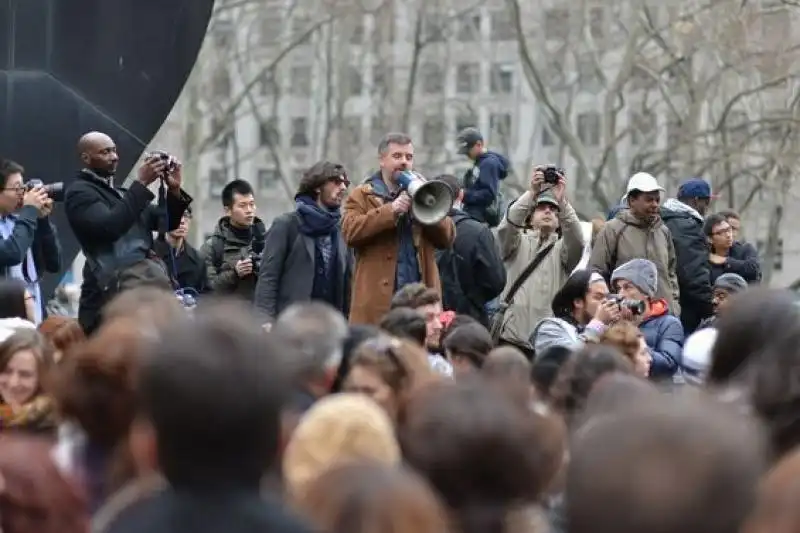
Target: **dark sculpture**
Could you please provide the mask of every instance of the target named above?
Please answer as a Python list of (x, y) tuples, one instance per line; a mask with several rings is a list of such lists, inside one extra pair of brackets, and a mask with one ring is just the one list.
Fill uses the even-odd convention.
[[(165, 120), (178, 97), (196, 60), (213, 8), (214, 0), (0, 0), (0, 155), (25, 165), (27, 178), (39, 178), (45, 182), (68, 181), (79, 168), (76, 146), (77, 139), (91, 129), (108, 133), (117, 143), (121, 158), (117, 177), (121, 181)], [(63, 245), (65, 267), (69, 266), (79, 250), (63, 215), (57, 208), (55, 219)], [(50, 297), (61, 276), (54, 276), (43, 279), (42, 288), (46, 297)]]

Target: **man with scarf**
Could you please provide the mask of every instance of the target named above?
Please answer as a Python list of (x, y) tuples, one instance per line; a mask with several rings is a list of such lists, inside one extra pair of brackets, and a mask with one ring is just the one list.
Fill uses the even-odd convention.
[(256, 286), (254, 302), (256, 309), (263, 314), (266, 323), (271, 323), (285, 309), (296, 302), (314, 300), (329, 304), (347, 316), (349, 311), (350, 281), (352, 266), (351, 255), (343, 240), (339, 225), (341, 217), (340, 208), (349, 183), (346, 171), (342, 165), (328, 161), (320, 161), (310, 168), (301, 179), (295, 197), (295, 210), (275, 218), (267, 234), (259, 278)]

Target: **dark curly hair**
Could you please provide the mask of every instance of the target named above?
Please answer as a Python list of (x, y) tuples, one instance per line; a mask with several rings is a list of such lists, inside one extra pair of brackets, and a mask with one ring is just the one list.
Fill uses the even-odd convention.
[(318, 189), (327, 182), (334, 179), (348, 179), (347, 171), (343, 165), (325, 160), (316, 163), (305, 172), (299, 182), (296, 196), (309, 196), (316, 200), (318, 196)]

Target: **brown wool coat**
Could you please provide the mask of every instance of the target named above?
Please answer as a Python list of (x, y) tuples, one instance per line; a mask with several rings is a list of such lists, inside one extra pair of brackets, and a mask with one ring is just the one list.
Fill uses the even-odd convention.
[[(352, 286), (350, 324), (378, 324), (384, 314), (388, 311), (393, 294), (398, 251), (398, 235), (396, 229), (396, 218), (389, 203), (373, 193), (372, 187), (368, 182), (356, 188), (348, 195), (343, 209), (342, 230), (345, 243), (355, 251), (355, 265)], [(435, 258), (435, 249), (451, 248), (455, 237), (455, 227), (451, 218), (447, 217), (435, 225), (424, 226), (414, 222), (413, 235), (423, 283), (441, 292), (440, 280)]]

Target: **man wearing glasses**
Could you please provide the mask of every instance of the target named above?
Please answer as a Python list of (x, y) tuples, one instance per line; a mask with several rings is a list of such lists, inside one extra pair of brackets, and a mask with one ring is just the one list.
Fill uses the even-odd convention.
[(312, 300), (327, 303), (347, 316), (349, 308), (352, 261), (350, 253), (343, 240), (340, 228), (341, 207), (349, 182), (346, 170), (342, 165), (328, 161), (321, 161), (312, 166), (301, 178), (295, 198), (295, 209), (275, 219), (267, 234), (258, 282), (256, 286), (254, 302), (256, 309), (263, 314), (267, 324), (271, 323), (281, 312), (293, 303)]
[(171, 276), (180, 289), (188, 289), (199, 294), (210, 290), (208, 286), (205, 263), (203, 258), (196, 248), (187, 242), (192, 216), (191, 208), (187, 207), (182, 217), (178, 228), (165, 234), (155, 242), (154, 249), (169, 270)]
[(39, 282), (40, 274), (44, 271), (55, 273), (61, 270), (61, 250), (55, 229), (48, 218), (53, 208), (53, 201), (41, 186), (26, 191), (23, 178), (24, 168), (11, 160), (0, 160), (0, 237), (0, 267), (4, 276), (20, 280), (25, 283), (27, 292), (33, 300), (34, 316), (37, 325), (43, 320), (43, 301)]

